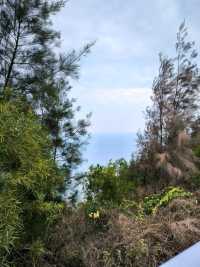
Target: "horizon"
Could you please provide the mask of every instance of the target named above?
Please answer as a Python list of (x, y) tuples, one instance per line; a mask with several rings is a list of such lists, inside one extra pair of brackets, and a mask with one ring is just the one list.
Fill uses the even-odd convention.
[(132, 155), (136, 152), (136, 143), (137, 133), (118, 133), (93, 133), (89, 139), (87, 144), (83, 150), (83, 163), (80, 165), (79, 170), (84, 171), (88, 169), (92, 165), (97, 165), (97, 164), (105, 166), (111, 161), (115, 161), (123, 158), (128, 161), (131, 160)]

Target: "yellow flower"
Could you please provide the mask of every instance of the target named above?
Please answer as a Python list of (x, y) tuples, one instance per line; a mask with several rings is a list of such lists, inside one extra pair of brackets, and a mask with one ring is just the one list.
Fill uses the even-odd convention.
[(100, 216), (100, 214), (98, 210), (95, 214), (94, 212), (94, 219), (98, 219)]
[(89, 213), (89, 217), (95, 220), (96, 218), (97, 220), (100, 216), (100, 212), (98, 211), (94, 212)]
[(93, 218), (94, 213), (92, 211), (90, 214), (89, 212), (89, 217), (92, 218)]

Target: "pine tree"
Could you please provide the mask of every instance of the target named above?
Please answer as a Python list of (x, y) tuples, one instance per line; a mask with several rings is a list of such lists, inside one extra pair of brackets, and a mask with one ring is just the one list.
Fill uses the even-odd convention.
[(184, 21), (180, 26), (177, 34), (176, 51), (177, 55), (173, 61), (174, 67), (174, 83), (172, 87), (171, 98), (170, 97), (171, 102), (171, 106), (175, 115), (176, 116), (181, 115), (183, 119), (185, 119), (187, 123), (190, 123), (191, 119), (194, 118), (194, 115), (198, 107), (197, 102), (198, 104), (199, 82), (200, 84), (199, 76), (199, 72), (196, 61), (198, 54), (195, 48), (195, 42), (191, 42), (186, 39), (188, 34), (187, 29)]
[(7, 0), (0, 3), (0, 93), (1, 97), (8, 99), (15, 98), (19, 96), (24, 98), (35, 111), (41, 119), (43, 125), (47, 127), (52, 138), (52, 143), (55, 161), (59, 157), (68, 174), (75, 165), (81, 162), (81, 154), (82, 136), (87, 134), (86, 129), (89, 123), (88, 118), (77, 122), (75, 117), (77, 109), (75, 109), (73, 101), (69, 98), (68, 93), (71, 88), (69, 81), (69, 77), (77, 79), (79, 76), (79, 60), (88, 53), (93, 43), (86, 45), (78, 52), (73, 50), (66, 54), (59, 54), (54, 52), (60, 41), (60, 34), (52, 28), (51, 16), (57, 13), (66, 2), (62, 0)]
[(39, 75), (37, 79), (41, 78), (41, 66), (43, 63), (43, 68), (48, 67), (48, 63), (52, 63), (53, 57), (52, 59), (53, 53), (50, 47), (59, 39), (59, 34), (51, 29), (51, 24), (50, 15), (58, 11), (64, 3), (63, 1), (24, 0), (8, 0), (4, 1), (1, 1), (0, 8), (0, 34), (1, 38), (0, 43), (1, 71), (0, 69), (1, 79), (1, 89), (2, 91), (11, 86), (14, 90), (29, 94), (33, 96), (36, 92), (32, 89), (30, 87), (35, 80), (36, 74)]
[(198, 98), (200, 82), (198, 70), (195, 60), (197, 56), (197, 52), (194, 48), (194, 42), (190, 42), (186, 41), (187, 34), (187, 30), (183, 22), (180, 27), (177, 35), (176, 52), (177, 56), (174, 58), (168, 58), (160, 57), (160, 64), (159, 75), (155, 80), (153, 86), (152, 106), (146, 110), (147, 121), (144, 134), (139, 136), (139, 153), (140, 163), (143, 169), (148, 173), (152, 173), (152, 177), (157, 177), (168, 176), (177, 180), (182, 177), (186, 177), (188, 171), (197, 171), (195, 164), (195, 158), (192, 153), (189, 140), (190, 138), (191, 127), (196, 118), (198, 107)]

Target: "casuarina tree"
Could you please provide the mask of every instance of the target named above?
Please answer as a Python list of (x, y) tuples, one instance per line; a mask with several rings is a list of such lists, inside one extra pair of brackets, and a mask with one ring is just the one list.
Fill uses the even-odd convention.
[(81, 162), (81, 144), (84, 143), (82, 137), (87, 135), (88, 118), (76, 121), (76, 113), (79, 109), (75, 108), (73, 100), (68, 96), (71, 89), (69, 82), (69, 78), (79, 78), (79, 65), (80, 59), (88, 53), (93, 43), (85, 45), (81, 50), (77, 52), (73, 50), (67, 53), (61, 53), (55, 52), (60, 43), (60, 33), (54, 30), (52, 26), (52, 15), (55, 15), (64, 5), (66, 1), (60, 0), (6, 0), (0, 2), (0, 97), (9, 100), (21, 96), (33, 108), (41, 120), (44, 126), (48, 128), (51, 137), (54, 156), (66, 170), (68, 174), (73, 167)]

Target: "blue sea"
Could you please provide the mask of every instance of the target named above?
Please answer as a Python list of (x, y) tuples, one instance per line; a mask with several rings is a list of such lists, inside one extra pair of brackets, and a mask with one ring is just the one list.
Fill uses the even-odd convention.
[(88, 142), (89, 142), (83, 153), (84, 162), (81, 167), (81, 170), (87, 170), (89, 166), (98, 164), (102, 165), (106, 165), (110, 160), (115, 160), (123, 158), (127, 160), (130, 160), (132, 155), (136, 149), (136, 134), (134, 133), (94, 133), (96, 134), (91, 134), (91, 136)]

